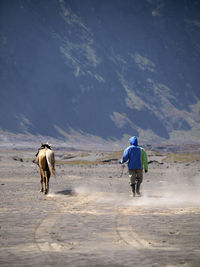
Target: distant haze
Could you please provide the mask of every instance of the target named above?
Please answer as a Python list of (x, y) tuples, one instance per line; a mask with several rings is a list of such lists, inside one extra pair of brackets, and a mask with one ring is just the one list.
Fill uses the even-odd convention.
[(125, 135), (137, 135), (147, 142), (163, 141), (176, 142), (199, 142), (200, 136), (200, 1), (184, 0), (186, 1), (126, 0), (48, 0), (41, 1), (13, 0), (1, 0), (0, 7), (0, 129), (14, 133), (27, 133), (44, 135), (59, 138), (67, 138), (75, 134), (96, 136), (106, 139), (120, 139)]

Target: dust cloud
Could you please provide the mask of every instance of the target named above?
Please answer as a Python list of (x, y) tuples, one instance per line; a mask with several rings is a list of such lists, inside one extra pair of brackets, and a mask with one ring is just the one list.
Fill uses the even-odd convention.
[(199, 206), (200, 202), (200, 178), (198, 169), (188, 168), (176, 165), (169, 168), (157, 169), (150, 169), (148, 173), (144, 175), (144, 180), (141, 186), (141, 197), (132, 197), (131, 189), (129, 185), (129, 180), (128, 175), (125, 174), (123, 178), (117, 178), (109, 179), (105, 177), (102, 179), (89, 179), (85, 177), (80, 178), (79, 184), (73, 183), (72, 188), (57, 192), (50, 191), (48, 195), (49, 198), (58, 198), (75, 195), (83, 199), (87, 199), (87, 201), (91, 201), (98, 204), (99, 203), (110, 205), (114, 207), (125, 207), (136, 206), (149, 208), (154, 207), (162, 207), (167, 208), (174, 207)]
[[(108, 190), (103, 190), (103, 186), (99, 187), (91, 185), (83, 186), (77, 186), (74, 190), (78, 195), (85, 196), (90, 200), (99, 203), (108, 203), (109, 205), (120, 206), (133, 206), (156, 207), (172, 207), (199, 206), (200, 202), (200, 178), (197, 174), (193, 174), (185, 173), (182, 171), (174, 169), (165, 173), (164, 171), (161, 176), (158, 175), (153, 178), (151, 182), (147, 182), (147, 179), (143, 182), (141, 187), (142, 197), (132, 197), (131, 190), (128, 184), (128, 180), (126, 180), (127, 185), (124, 186), (124, 179), (121, 179), (122, 187), (125, 186), (123, 192), (117, 192), (119, 185), (115, 187), (115, 182), (113, 182), (113, 185), (110, 191)], [(149, 178), (154, 175), (149, 174)]]

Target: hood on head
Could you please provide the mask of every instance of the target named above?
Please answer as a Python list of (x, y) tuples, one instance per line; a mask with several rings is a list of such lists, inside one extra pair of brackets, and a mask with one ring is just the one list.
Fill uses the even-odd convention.
[(130, 138), (129, 141), (130, 145), (138, 146), (138, 142), (137, 137), (134, 136)]

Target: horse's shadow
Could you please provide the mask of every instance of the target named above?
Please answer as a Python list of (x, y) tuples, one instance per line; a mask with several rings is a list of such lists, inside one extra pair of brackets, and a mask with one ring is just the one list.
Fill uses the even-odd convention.
[(55, 192), (55, 194), (67, 195), (72, 196), (76, 194), (76, 192), (72, 189), (66, 189), (64, 190)]

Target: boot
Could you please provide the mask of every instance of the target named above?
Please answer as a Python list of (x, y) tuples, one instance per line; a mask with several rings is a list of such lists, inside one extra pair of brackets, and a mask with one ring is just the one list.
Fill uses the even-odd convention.
[(140, 189), (140, 183), (137, 183), (136, 186), (136, 192), (138, 196), (141, 196)]
[(134, 198), (135, 196), (135, 184), (131, 184), (132, 191), (133, 195)]

